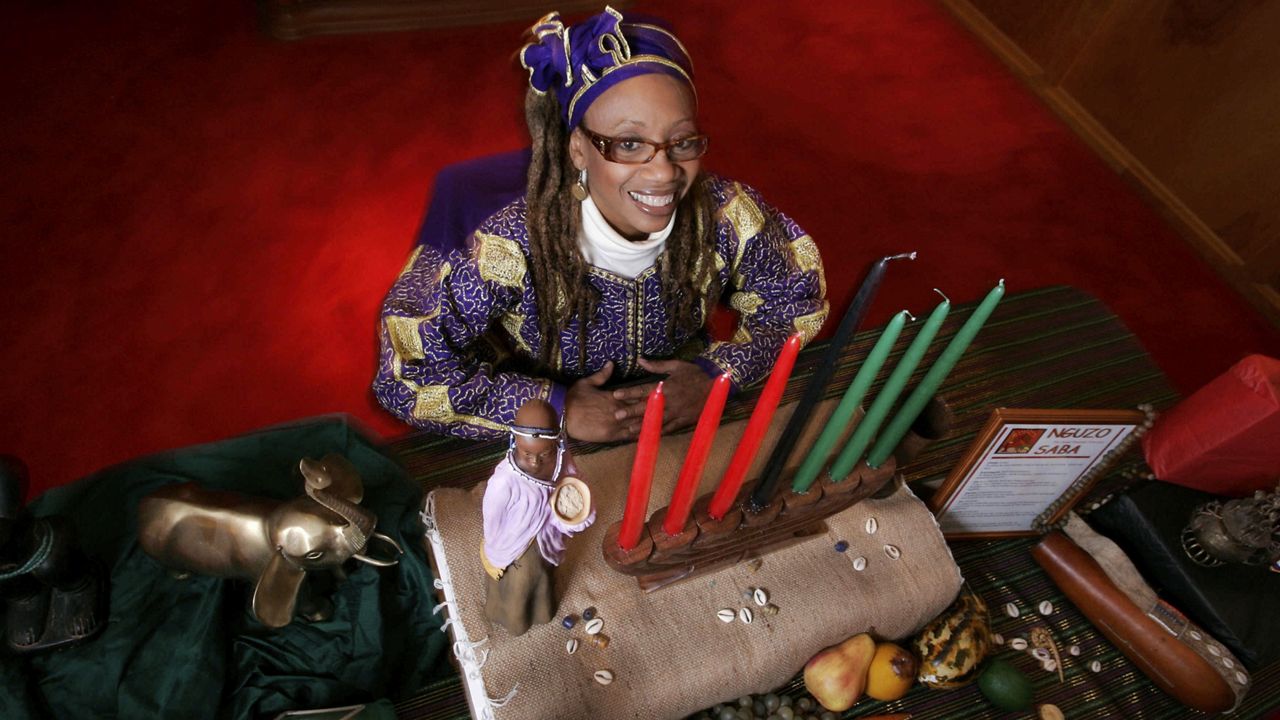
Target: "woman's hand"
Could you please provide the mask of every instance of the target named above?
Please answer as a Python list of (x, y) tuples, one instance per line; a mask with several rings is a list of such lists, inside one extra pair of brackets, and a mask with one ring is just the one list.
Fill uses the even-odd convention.
[[(663, 383), (665, 402), (663, 430), (667, 432), (684, 428), (695, 424), (713, 384), (713, 379), (699, 366), (691, 362), (678, 360), (652, 361), (641, 358), (638, 363), (648, 372), (667, 375)], [(638, 436), (648, 397), (657, 382), (613, 390), (613, 398), (623, 404), (615, 414), (616, 420), (626, 425), (632, 437)]]
[(565, 400), (565, 425), (568, 435), (574, 439), (593, 442), (615, 442), (637, 438), (639, 430), (639, 422), (631, 423), (622, 413), (627, 403), (615, 397), (614, 393), (601, 389), (613, 372), (614, 364), (610, 361), (594, 374), (579, 379), (568, 389)]

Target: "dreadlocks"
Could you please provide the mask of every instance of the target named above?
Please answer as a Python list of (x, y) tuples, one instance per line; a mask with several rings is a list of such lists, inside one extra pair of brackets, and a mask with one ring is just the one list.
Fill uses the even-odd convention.
[[(532, 142), (532, 156), (527, 185), (527, 216), (533, 283), (542, 338), (541, 362), (549, 365), (559, 334), (575, 316), (579, 319), (579, 366), (586, 367), (586, 322), (593, 316), (598, 294), (586, 280), (587, 264), (577, 244), (580, 228), (580, 204), (572, 198), (570, 190), (578, 174), (568, 154), (568, 132), (553, 93), (539, 94), (531, 90), (526, 95), (525, 112)], [(671, 338), (696, 331), (709, 306), (720, 294), (712, 234), (711, 205), (703, 177), (699, 176), (679, 203), (674, 227), (657, 262), (663, 301), (669, 311), (667, 334)]]

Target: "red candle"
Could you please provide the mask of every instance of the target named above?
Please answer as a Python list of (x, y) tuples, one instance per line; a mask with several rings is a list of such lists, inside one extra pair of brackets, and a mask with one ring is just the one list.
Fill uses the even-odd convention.
[(753, 461), (780, 401), (801, 346), (801, 335), (797, 332), (788, 339), (782, 348), (750, 418), (744, 434), (708, 507), (708, 513), (712, 519), (720, 520), (727, 513), (738, 493), (747, 472)]
[(641, 529), (646, 521), (651, 482), (660, 441), (665, 399), (660, 381), (648, 397), (630, 480), (626, 504), (618, 537), (619, 546), (624, 550), (632, 550), (639, 541)]
[(688, 518), (699, 482), (721, 417), (731, 384), (729, 375), (725, 373), (717, 377), (702, 410), (680, 473), (667, 513), (663, 528), (668, 535), (676, 535), (682, 531)]

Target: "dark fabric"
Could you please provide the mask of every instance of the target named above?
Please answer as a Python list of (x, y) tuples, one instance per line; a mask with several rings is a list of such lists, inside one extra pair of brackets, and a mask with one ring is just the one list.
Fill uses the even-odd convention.
[(435, 177), (430, 204), (417, 235), (415, 245), (425, 245), (439, 249), (443, 253), (464, 247), (466, 239), (486, 219), (525, 193), (527, 172), (531, 159), (531, 150), (527, 148), (456, 163), (441, 168)]
[(1090, 523), (1122, 547), (1156, 591), (1228, 647), (1248, 668), (1256, 669), (1280, 659), (1280, 617), (1274, 605), (1280, 596), (1280, 574), (1268, 572), (1267, 568), (1230, 564), (1214, 568), (1199, 567), (1186, 556), (1181, 545), (1181, 532), (1188, 522), (1195, 507), (1219, 496), (1161, 482), (1152, 482), (1118, 497), (1090, 515)]
[[(335, 416), (267, 429), (230, 440), (149, 457), (104, 470), (77, 483), (50, 491), (30, 506), (36, 515), (61, 514), (73, 522), (87, 554), (110, 572), (109, 625), (99, 637), (75, 648), (22, 660), (6, 659), (0, 675), (0, 717), (125, 718), (220, 716), (242, 718), (271, 716), (283, 710), (345, 704), (406, 696), (438, 674), (445, 641), (433, 608), (433, 579), (420, 545), (420, 490), (405, 479), (403, 470), (351, 426), (347, 419)], [(136, 542), (136, 507), (141, 497), (167, 483), (193, 481), (208, 487), (282, 499), (302, 492), (296, 465), (303, 456), (319, 457), (328, 452), (342, 452), (359, 469), (365, 483), (364, 505), (378, 512), (378, 530), (396, 538), (406, 551), (396, 568), (378, 569), (360, 564), (334, 592), (335, 617), (319, 624), (298, 620), (274, 632), (257, 623), (248, 609), (250, 583), (195, 576), (179, 581), (139, 549)]]
[(550, 567), (543, 558), (536, 542), (531, 542), (521, 557), (507, 567), (500, 581), (486, 575), (486, 586), (485, 614), (488, 619), (502, 626), (513, 636), (523, 635), (533, 624), (547, 623), (551, 620), (556, 604), (554, 600)]

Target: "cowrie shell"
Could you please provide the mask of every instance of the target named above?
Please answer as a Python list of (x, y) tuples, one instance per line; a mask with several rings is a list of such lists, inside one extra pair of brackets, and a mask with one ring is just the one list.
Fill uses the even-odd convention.
[(1221, 660), (1222, 664), (1227, 668), (1230, 669), (1234, 668), (1235, 663), (1228, 657), (1223, 657)]
[(586, 624), (585, 629), (586, 633), (590, 635), (595, 635), (600, 633), (603, 628), (603, 620), (597, 617), (591, 620)]
[(1208, 647), (1208, 652), (1215, 657), (1221, 657), (1222, 653), (1220, 649), (1216, 646), (1212, 645)]
[(1006, 615), (1010, 617), (1015, 618), (1020, 616), (1020, 612), (1017, 607), (1014, 603), (1010, 602), (1005, 605), (1005, 611)]
[(594, 673), (594, 678), (596, 682), (602, 685), (607, 685), (614, 681), (614, 674), (609, 670), (599, 670)]
[(1048, 600), (1040, 602), (1038, 609), (1040, 614), (1044, 616), (1051, 615), (1054, 611), (1054, 605)]
[(1093, 672), (1100, 672), (1102, 668), (1101, 661), (1095, 660), (1089, 664), (1089, 669)]
[(865, 523), (865, 530), (867, 534), (875, 534), (878, 529), (878, 520), (874, 517), (869, 517)]
[(1203, 637), (1198, 631), (1192, 630), (1188, 633), (1193, 640), (1199, 641), (1203, 639)]
[(900, 550), (895, 546), (887, 543), (884, 547), (884, 551), (887, 557), (895, 560), (899, 558), (901, 554)]
[(1009, 641), (1009, 647), (1015, 650), (1024, 650), (1029, 646), (1026, 640), (1022, 638), (1014, 638)]
[(852, 563), (854, 570), (861, 572), (866, 568), (867, 564), (867, 560), (864, 556), (860, 556), (853, 559)]
[(754, 618), (752, 610), (747, 607), (743, 607), (738, 612), (738, 619), (745, 624), (751, 624)]
[(1079, 646), (1074, 644), (1068, 647), (1068, 653), (1073, 656), (1078, 656), (1081, 654), (1081, 650)]
[(1248, 676), (1244, 673), (1238, 670), (1235, 674), (1235, 678), (1239, 683), (1243, 684), (1248, 681)]
[(768, 603), (769, 597), (767, 591), (762, 588), (756, 588), (753, 593), (753, 600), (757, 606), (764, 606)]
[(1044, 670), (1048, 672), (1054, 672), (1057, 668), (1057, 663), (1051, 658), (1042, 661), (1041, 665)]
[(566, 652), (571, 655), (575, 653), (579, 646), (579, 641), (575, 638), (570, 638), (566, 643)]
[(725, 623), (730, 623), (734, 621), (736, 614), (734, 610), (727, 608), (725, 608), (718, 611), (717, 614), (718, 619)]
[(1044, 662), (1051, 659), (1051, 655), (1047, 649), (1043, 648), (1034, 648), (1029, 652), (1032, 656), (1043, 663)]
[(998, 645), (1003, 645), (1005, 641), (1003, 636), (998, 633), (993, 633), (992, 638), (993, 642)]

